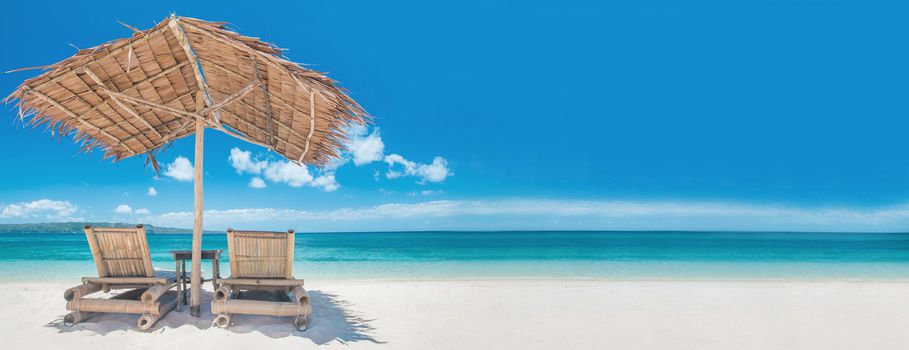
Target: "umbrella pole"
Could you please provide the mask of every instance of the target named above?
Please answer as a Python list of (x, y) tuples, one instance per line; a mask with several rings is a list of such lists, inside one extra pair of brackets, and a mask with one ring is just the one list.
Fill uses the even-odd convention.
[(195, 134), (194, 187), (194, 217), (192, 251), (192, 271), (191, 280), (190, 311), (192, 316), (199, 317), (200, 313), (201, 285), (202, 280), (201, 275), (201, 253), (203, 222), (203, 209), (204, 205), (203, 194), (203, 168), (204, 122), (200, 117), (195, 120)]

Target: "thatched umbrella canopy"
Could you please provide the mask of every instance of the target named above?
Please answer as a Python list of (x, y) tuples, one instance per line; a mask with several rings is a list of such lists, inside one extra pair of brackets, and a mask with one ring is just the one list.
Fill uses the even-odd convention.
[(175, 140), (195, 133), (195, 212), (193, 246), (191, 310), (197, 315), (199, 309), (201, 236), (202, 228), (202, 155), (204, 128), (213, 128), (243, 140), (266, 147), (296, 163), (322, 165), (337, 157), (346, 138), (344, 130), (352, 124), (362, 124), (370, 120), (368, 114), (331, 79), (320, 73), (283, 58), (278, 47), (255, 38), (243, 36), (227, 29), (224, 22), (211, 22), (172, 15), (150, 29), (142, 30), (127, 26), (134, 31), (132, 37), (113, 40), (93, 48), (81, 50), (73, 56), (55, 64), (43, 67), (47, 72), (23, 82), (4, 102), (17, 102), (20, 122), (37, 127), (43, 127), (59, 137), (70, 136), (83, 145), (82, 151), (102, 150), (107, 158), (118, 160), (141, 154), (146, 155), (149, 163), (158, 170), (154, 155)]

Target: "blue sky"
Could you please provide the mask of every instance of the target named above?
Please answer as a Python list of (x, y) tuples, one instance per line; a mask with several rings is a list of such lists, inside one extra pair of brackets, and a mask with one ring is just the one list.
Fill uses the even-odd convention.
[[(376, 119), (377, 128), (360, 132), (360, 165), (354, 157), (334, 171), (280, 172), (280, 159), (262, 149), (211, 130), (206, 135), (206, 228), (219, 230), (229, 226), (260, 229), (341, 230), (502, 229), (684, 229), (909, 231), (909, 118), (909, 63), (907, 4), (897, 1), (514, 1), (414, 2), (294, 1), (270, 7), (248, 2), (121, 2), (90, 7), (76, 3), (13, 2), (0, 15), (3, 38), (0, 70), (54, 63), (82, 49), (131, 33), (114, 20), (145, 29), (174, 11), (179, 15), (230, 22), (243, 34), (260, 37), (288, 49), (288, 57), (331, 73)], [(72, 220), (141, 222), (184, 227), (191, 225), (192, 184), (169, 176), (155, 177), (139, 157), (114, 164), (100, 159), (100, 154), (76, 155), (77, 147), (68, 141), (58, 143), (40, 130), (16, 128), (11, 104), (3, 109), (0, 133), (0, 223)], [(158, 159), (171, 165), (180, 155), (192, 161), (192, 137), (177, 142)], [(36, 70), (0, 75), (0, 90), (10, 92)], [(239, 160), (228, 160), (234, 147)], [(251, 188), (251, 180), (266, 188)]]

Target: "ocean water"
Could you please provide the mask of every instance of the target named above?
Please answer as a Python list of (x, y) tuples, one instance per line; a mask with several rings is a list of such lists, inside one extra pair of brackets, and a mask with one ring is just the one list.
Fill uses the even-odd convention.
[[(385, 233), (300, 233), (296, 235), (294, 276), (311, 280), (442, 279), (495, 279), (504, 278), (527, 279), (618, 279), (622, 280), (673, 279), (883, 280), (909, 280), (909, 233), (802, 233), (780, 232), (389, 232)], [(0, 280), (67, 280), (96, 274), (84, 234), (0, 234)], [(190, 249), (192, 235), (148, 235), (155, 268), (174, 269), (169, 251)], [(223, 277), (229, 273), (225, 234), (206, 234), (203, 238), (204, 249), (223, 249), (221, 269)], [(202, 269), (210, 270), (207, 260)]]

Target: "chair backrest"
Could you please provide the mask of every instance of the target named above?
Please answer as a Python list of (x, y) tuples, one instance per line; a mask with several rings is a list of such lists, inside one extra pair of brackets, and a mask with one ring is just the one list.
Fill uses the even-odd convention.
[(227, 233), (231, 274), (231, 278), (276, 278), (293, 279), (292, 272), (294, 246), (294, 230), (289, 230), (285, 232), (244, 231), (236, 231), (228, 228)]
[(152, 265), (145, 229), (143, 225), (138, 225), (134, 228), (122, 228), (94, 227), (86, 224), (85, 232), (98, 272), (99, 277), (154, 277), (154, 271)]

